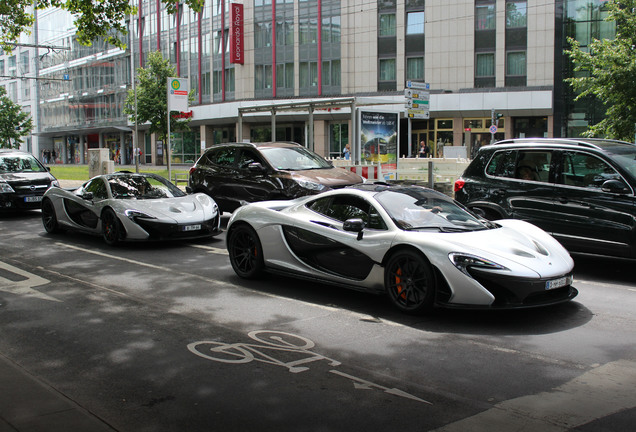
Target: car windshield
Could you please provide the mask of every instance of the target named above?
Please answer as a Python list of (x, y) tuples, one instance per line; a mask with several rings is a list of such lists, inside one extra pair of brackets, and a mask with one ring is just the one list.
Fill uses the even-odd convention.
[(618, 148), (612, 148), (612, 158), (626, 170), (630, 172), (633, 177), (636, 178), (636, 146), (625, 146)]
[(295, 147), (269, 147), (261, 148), (260, 151), (273, 167), (280, 170), (299, 170), (324, 169), (333, 167), (325, 159), (301, 146)]
[(434, 230), (442, 232), (461, 232), (487, 229), (491, 227), (477, 218), (450, 199), (436, 192), (417, 187), (396, 190), (388, 190), (380, 192), (375, 196), (378, 201), (389, 214), (398, 227), (404, 230)]
[(14, 154), (10, 155), (0, 155), (0, 174), (28, 172), (44, 172), (48, 171), (31, 155), (25, 154)]
[(185, 193), (162, 177), (155, 175), (138, 175), (132, 174), (130, 175), (117, 175), (108, 178), (108, 182), (113, 198), (118, 199), (154, 199), (178, 197), (185, 196)]

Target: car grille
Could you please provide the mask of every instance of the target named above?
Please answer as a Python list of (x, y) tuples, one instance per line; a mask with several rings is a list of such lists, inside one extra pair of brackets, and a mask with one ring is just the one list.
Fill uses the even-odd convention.
[(546, 280), (532, 280), (510, 277), (504, 277), (472, 269), (471, 268), (470, 273), (477, 281), (495, 297), (495, 301), (492, 305), (493, 308), (518, 307), (529, 307), (557, 303), (568, 300), (574, 297), (576, 290), (569, 285), (557, 289), (545, 290)]
[(135, 222), (149, 234), (151, 240), (186, 239), (204, 237), (214, 235), (220, 233), (219, 222), (220, 215), (218, 215), (207, 221), (201, 223), (201, 229), (194, 231), (183, 231), (183, 225), (173, 224), (168, 224), (140, 218), (135, 218)]

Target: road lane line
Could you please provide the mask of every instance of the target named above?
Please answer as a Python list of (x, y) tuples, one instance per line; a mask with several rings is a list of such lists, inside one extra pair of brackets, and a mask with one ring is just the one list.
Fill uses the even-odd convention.
[(434, 432), (489, 432), (495, 430), (558, 432), (564, 432), (623, 410), (636, 407), (636, 362), (627, 360), (618, 360), (591, 370), (568, 382), (550, 391), (503, 401), (492, 408), (476, 415), (447, 425), (435, 430)]

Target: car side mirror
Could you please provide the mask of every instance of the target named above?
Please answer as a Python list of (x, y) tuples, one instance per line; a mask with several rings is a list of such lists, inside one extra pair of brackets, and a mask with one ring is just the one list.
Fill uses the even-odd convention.
[(82, 195), (82, 199), (89, 201), (92, 201), (94, 197), (94, 194), (91, 192), (86, 192)]
[(343, 229), (346, 231), (358, 233), (357, 239), (360, 240), (362, 239), (362, 233), (365, 226), (364, 221), (360, 218), (354, 218), (346, 220), (343, 224)]
[(629, 188), (622, 181), (614, 179), (605, 181), (600, 188), (603, 192), (619, 194), (625, 194), (629, 193)]
[(252, 173), (257, 174), (261, 174), (265, 172), (266, 172), (266, 168), (259, 162), (253, 162), (248, 165), (248, 170)]
[(185, 189), (187, 194), (192, 194), (193, 192), (192, 188), (190, 186), (186, 186)]

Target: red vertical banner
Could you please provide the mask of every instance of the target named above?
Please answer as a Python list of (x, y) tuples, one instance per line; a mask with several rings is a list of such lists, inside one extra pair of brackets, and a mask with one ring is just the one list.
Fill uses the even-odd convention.
[(244, 64), (244, 30), (243, 23), (244, 19), (243, 10), (243, 4), (235, 3), (230, 3), (230, 63), (239, 64)]

